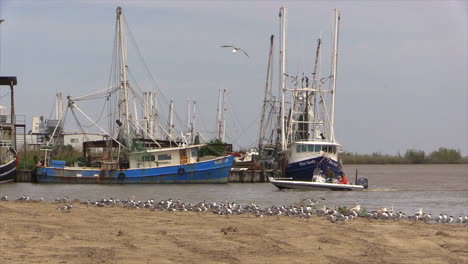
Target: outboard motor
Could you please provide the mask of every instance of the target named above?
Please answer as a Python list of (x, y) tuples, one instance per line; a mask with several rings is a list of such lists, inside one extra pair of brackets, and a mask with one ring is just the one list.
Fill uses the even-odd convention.
[(358, 180), (357, 178), (356, 185), (360, 185), (364, 187), (366, 190), (368, 187), (368, 179), (366, 178), (359, 178)]

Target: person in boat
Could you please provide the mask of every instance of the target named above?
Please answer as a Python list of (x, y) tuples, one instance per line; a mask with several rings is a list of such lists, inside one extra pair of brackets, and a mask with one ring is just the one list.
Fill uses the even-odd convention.
[(342, 184), (349, 184), (349, 182), (344, 172), (343, 171), (339, 177), (339, 183)]
[(333, 179), (335, 176), (332, 170), (328, 167), (325, 174), (326, 182), (330, 182), (329, 183), (333, 182)]

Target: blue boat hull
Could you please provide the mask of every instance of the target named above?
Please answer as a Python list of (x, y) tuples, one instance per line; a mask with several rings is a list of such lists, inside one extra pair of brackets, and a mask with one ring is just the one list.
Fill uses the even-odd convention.
[(89, 168), (82, 169), (71, 167), (55, 168), (57, 167), (39, 167), (37, 170), (37, 181), (40, 183), (72, 183), (115, 184), (168, 183), (168, 184), (179, 183), (227, 183), (228, 176), (234, 160), (233, 155), (212, 160), (199, 162), (193, 164), (189, 164), (174, 166), (147, 168), (112, 170), (105, 170)]
[(305, 160), (299, 162), (289, 163), (286, 168), (286, 173), (285, 177), (290, 178), (294, 181), (312, 181), (313, 173), (316, 168), (320, 169), (324, 172), (326, 172), (328, 167), (335, 175), (339, 175), (342, 171), (342, 167), (340, 163), (334, 160), (324, 157), (317, 157)]

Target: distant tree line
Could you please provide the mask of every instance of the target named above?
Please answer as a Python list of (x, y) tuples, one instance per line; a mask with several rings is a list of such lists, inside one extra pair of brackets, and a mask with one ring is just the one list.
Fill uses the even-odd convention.
[(411, 149), (407, 150), (404, 155), (399, 154), (397, 155), (387, 155), (379, 153), (365, 154), (361, 154), (345, 152), (340, 155), (340, 158), (344, 164), (468, 164), (468, 157), (462, 157), (459, 151), (442, 147), (439, 148), (439, 149), (428, 154), (421, 150)]

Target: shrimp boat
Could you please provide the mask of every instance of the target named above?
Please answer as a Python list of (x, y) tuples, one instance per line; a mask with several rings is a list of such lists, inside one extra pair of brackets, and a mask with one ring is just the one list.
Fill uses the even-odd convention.
[[(132, 183), (226, 183), (234, 158), (231, 154), (204, 160), (198, 156), (198, 150), (205, 145), (187, 141), (183, 136), (182, 140), (175, 138), (172, 132), (173, 126), (173, 103), (170, 104), (169, 129), (160, 128), (167, 134), (165, 140), (155, 140), (154, 123), (159, 120), (150, 114), (146, 118), (143, 126), (136, 118), (137, 110), (131, 114), (129, 104), (129, 94), (132, 93), (136, 102), (135, 87), (131, 86), (127, 76), (126, 50), (123, 26), (124, 22), (122, 8), (117, 8), (116, 36), (114, 46), (114, 53), (119, 57), (113, 60), (116, 66), (113, 76), (116, 76), (115, 83), (110, 88), (91, 95), (100, 98), (107, 98), (107, 102), (117, 102), (118, 110), (114, 111), (115, 115), (109, 124), (109, 128), (114, 127), (117, 133), (108, 133), (96, 122), (83, 112), (77, 103), (81, 100), (95, 98), (90, 96), (84, 96), (77, 98), (68, 97), (68, 107), (60, 119), (47, 146), (43, 148), (45, 155), (41, 163), (37, 168), (36, 176), (39, 183), (117, 183), (121, 184)], [(72, 167), (63, 160), (52, 160), (54, 150), (49, 146), (60, 137), (56, 136), (69, 109), (75, 118), (78, 111), (99, 129), (104, 135), (106, 139), (101, 141), (86, 142), (82, 145), (93, 146), (102, 150), (102, 158), (91, 162), (89, 154), (83, 162), (75, 162)], [(146, 101), (151, 101), (155, 98), (148, 96)], [(114, 96), (118, 100), (108, 99)]]
[[(286, 12), (286, 7), (280, 7), (281, 24), (280, 41), (280, 71), (281, 105), (280, 123), (281, 129), (280, 142), (281, 150), (278, 155), (279, 164), (282, 171), (283, 178), (279, 179), (270, 178), (270, 182), (279, 188), (320, 189), (338, 189), (349, 190), (364, 189), (364, 185), (347, 185), (324, 182), (323, 172), (329, 171), (334, 175), (338, 176), (344, 173), (338, 156), (342, 146), (336, 141), (334, 133), (334, 117), (336, 78), (337, 65), (338, 27), (340, 16), (339, 11), (335, 8), (332, 64), (331, 74), (326, 78), (320, 78), (319, 73), (320, 50), (321, 40), (318, 40), (314, 70), (312, 77), (304, 76), (292, 76), (285, 72), (286, 64), (286, 34), (285, 30)], [(287, 121), (285, 117), (285, 107), (286, 95), (290, 101), (290, 107)], [(286, 78), (289, 78), (292, 87), (286, 87)], [(328, 87), (324, 86), (328, 80)], [(364, 180), (356, 181), (363, 183)], [(365, 186), (367, 188), (367, 179)]]

